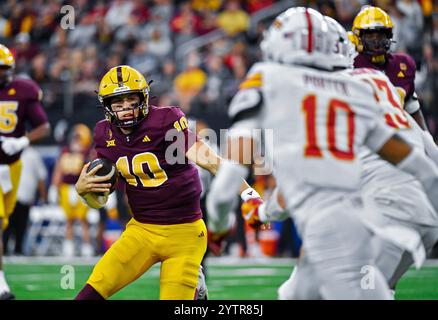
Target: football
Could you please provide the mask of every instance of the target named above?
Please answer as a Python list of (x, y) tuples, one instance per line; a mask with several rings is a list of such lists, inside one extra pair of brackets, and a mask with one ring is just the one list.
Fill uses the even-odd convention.
[[(118, 175), (116, 167), (113, 163), (108, 160), (104, 158), (98, 158), (94, 160), (93, 160), (90, 165), (87, 169), (87, 172), (91, 171), (94, 168), (100, 164), (104, 165), (96, 172), (96, 176), (105, 176), (111, 173), (111, 177), (108, 183), (111, 183), (110, 192), (111, 194), (115, 189), (115, 187), (117, 180)], [(105, 194), (101, 193), (95, 193), (99, 196), (103, 196)]]

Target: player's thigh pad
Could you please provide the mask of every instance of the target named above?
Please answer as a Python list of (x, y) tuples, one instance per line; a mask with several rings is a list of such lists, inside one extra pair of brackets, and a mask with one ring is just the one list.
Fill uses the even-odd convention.
[(132, 219), (127, 225), (126, 229), (118, 240), (113, 244), (96, 265), (90, 277), (87, 282), (89, 284), (105, 298), (107, 298), (142, 275), (145, 272), (154, 264), (160, 260), (154, 251), (154, 235), (149, 233), (141, 227)]
[(161, 266), (160, 289), (160, 299), (194, 299), (195, 292), (198, 280), (199, 267), (206, 251), (207, 245), (207, 231), (203, 220), (200, 219), (195, 222), (169, 226), (169, 235), (163, 243), (163, 248), (160, 252), (164, 258)]
[(9, 165), (11, 177), (12, 186), (12, 190), (4, 195), (4, 200), (5, 212), (5, 216), (8, 217), (11, 215), (14, 210), (17, 200), (17, 195), (21, 174), (22, 168), (22, 164), (21, 160), (17, 160), (17, 161)]

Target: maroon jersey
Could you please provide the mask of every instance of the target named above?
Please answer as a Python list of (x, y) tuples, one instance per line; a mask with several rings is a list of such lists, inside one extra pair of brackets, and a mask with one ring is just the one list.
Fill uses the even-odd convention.
[(403, 89), (404, 99), (406, 101), (412, 96), (415, 90), (414, 79), (415, 81), (416, 66), (414, 60), (408, 55), (401, 53), (387, 54), (387, 62), (381, 66), (371, 63), (371, 57), (364, 54), (360, 54), (355, 58), (354, 65), (355, 68), (372, 68), (384, 72), (394, 86), (399, 89)]
[(60, 169), (62, 173), (62, 183), (71, 184), (75, 184), (77, 181), (84, 165), (87, 161), (89, 159), (90, 149), (85, 150), (81, 152), (74, 152), (68, 147), (64, 147), (61, 151), (59, 158), (59, 163)]
[[(151, 106), (147, 115), (138, 125), (131, 134), (125, 135), (116, 126), (105, 120), (97, 122), (94, 133), (94, 139), (97, 156), (105, 158), (116, 164), (121, 178), (125, 185), (127, 197), (134, 217), (138, 222), (156, 224), (176, 224), (192, 222), (202, 218), (200, 206), (201, 185), (197, 169), (194, 165), (188, 162), (185, 153), (196, 140), (196, 136), (189, 131), (183, 112), (178, 107), (157, 107)], [(173, 151), (182, 153), (184, 158), (175, 164), (171, 155)], [(166, 138), (167, 132), (176, 134), (173, 139)], [(183, 144), (174, 143), (178, 137), (184, 140)]]
[[(25, 135), (26, 129), (26, 121), (34, 128), (48, 121), (47, 116), (41, 104), (42, 92), (38, 85), (33, 81), (29, 79), (15, 78), (10, 84), (0, 90), (0, 136), (11, 137), (21, 137)], [(21, 152), (11, 156), (6, 155), (0, 146), (0, 164), (9, 164), (18, 160), (20, 156)]]

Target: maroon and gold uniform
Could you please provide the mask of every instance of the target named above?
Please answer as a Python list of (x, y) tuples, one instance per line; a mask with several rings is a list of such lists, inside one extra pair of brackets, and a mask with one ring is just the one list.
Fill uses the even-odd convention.
[[(4, 87), (0, 89), (0, 137), (13, 137), (18, 138), (24, 136), (26, 131), (26, 123), (28, 123), (34, 128), (48, 122), (46, 114), (41, 104), (42, 95), (42, 91), (34, 81), (27, 79), (16, 78)], [(17, 193), (21, 172), (20, 152), (12, 155), (7, 155), (1, 147), (1, 140), (0, 143), (0, 218), (3, 218), (3, 228), (7, 226), (8, 217), (12, 213), (15, 206)]]
[[(130, 66), (119, 66), (110, 70), (101, 81), (99, 97), (105, 108), (107, 119), (95, 124), (94, 139), (97, 156), (105, 158), (116, 164), (120, 180), (124, 185), (133, 217), (120, 238), (112, 245), (95, 267), (87, 283), (104, 298), (107, 298), (139, 277), (156, 263), (161, 262), (160, 281), (160, 299), (194, 299), (201, 262), (207, 248), (207, 230), (202, 218), (200, 204), (201, 184), (197, 169), (184, 155), (196, 141), (196, 135), (190, 132), (186, 119), (182, 111), (176, 107), (156, 107), (148, 105), (148, 95), (149, 87), (143, 76)], [(105, 103), (105, 97), (132, 93), (139, 94), (140, 104), (128, 109), (139, 114), (134, 118), (118, 118), (117, 112), (113, 111), (110, 103)], [(175, 161), (171, 150), (182, 156), (182, 161)], [(120, 128), (134, 128), (128, 133)]]
[(59, 188), (59, 201), (68, 219), (73, 219), (77, 218), (82, 220), (85, 219), (88, 211), (88, 207), (80, 198), (76, 193), (74, 185), (77, 181), (84, 165), (87, 161), (89, 159), (90, 149), (81, 150), (77, 152), (68, 147), (62, 149), (59, 159), (59, 167), (62, 176)]
[[(400, 95), (402, 101), (407, 101), (412, 98), (415, 93), (415, 83), (414, 85), (416, 70), (416, 66), (414, 60), (408, 55), (401, 53), (388, 53), (386, 62), (384, 64), (380, 65), (372, 63), (370, 55), (360, 54), (355, 58), (354, 65), (355, 68), (370, 68), (384, 72), (391, 82), (396, 88)], [(411, 110), (406, 110), (411, 114)], [(412, 112), (418, 111), (416, 109)]]
[[(165, 140), (166, 132), (175, 128), (175, 123), (185, 125), (185, 116), (177, 107), (159, 108), (150, 106), (148, 115), (130, 135), (124, 135), (116, 126), (105, 120), (98, 123), (95, 129), (94, 141), (98, 157), (104, 157), (115, 163), (120, 174), (121, 180), (125, 185), (127, 195), (133, 216), (121, 238), (113, 245), (96, 266), (88, 282), (94, 288), (105, 298), (111, 295), (140, 276), (154, 264), (161, 261), (160, 299), (193, 299), (198, 279), (199, 266), (206, 249), (206, 228), (202, 218), (200, 203), (201, 185), (196, 167), (191, 163), (177, 164), (169, 164), (166, 160), (166, 149), (173, 142)], [(189, 131), (186, 127), (183, 131), (187, 142), (196, 138), (189, 138)], [(192, 145), (186, 143), (185, 150)]]

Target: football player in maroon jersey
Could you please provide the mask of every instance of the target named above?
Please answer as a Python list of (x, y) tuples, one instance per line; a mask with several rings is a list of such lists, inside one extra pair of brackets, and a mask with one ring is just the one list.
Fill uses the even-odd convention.
[[(49, 135), (50, 128), (46, 114), (41, 104), (42, 92), (38, 85), (33, 80), (14, 77), (15, 59), (7, 47), (0, 45), (0, 299), (14, 299), (14, 295), (10, 291), (3, 274), (2, 261), (3, 251), (2, 232), (8, 225), (9, 217), (12, 213), (15, 207), (22, 166), (20, 159), (21, 151), (30, 144)], [(32, 130), (26, 133), (26, 124), (31, 124)]]

